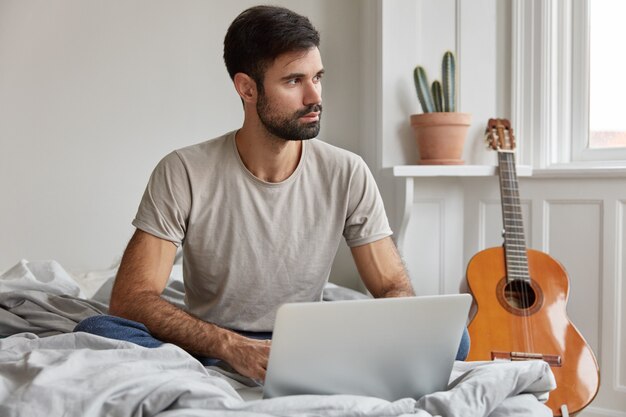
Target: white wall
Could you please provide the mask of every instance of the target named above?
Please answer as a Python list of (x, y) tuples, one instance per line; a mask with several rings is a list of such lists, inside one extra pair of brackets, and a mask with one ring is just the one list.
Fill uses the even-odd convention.
[[(22, 259), (54, 259), (73, 272), (105, 268), (117, 261), (132, 233), (131, 222), (151, 170), (161, 157), (174, 149), (211, 138), (242, 125), (242, 109), (222, 61), (222, 43), (228, 25), (240, 11), (259, 2), (243, 0), (231, 1), (97, 0), (0, 0), (0, 237), (0, 272)], [(359, 152), (360, 86), (358, 75), (360, 20), (358, 0), (286, 1), (273, 1), (309, 16), (322, 34), (322, 56), (327, 72), (324, 81), (325, 111), (321, 139), (350, 150)], [(353, 285), (357, 275), (347, 249), (343, 246), (334, 270), (335, 280)]]

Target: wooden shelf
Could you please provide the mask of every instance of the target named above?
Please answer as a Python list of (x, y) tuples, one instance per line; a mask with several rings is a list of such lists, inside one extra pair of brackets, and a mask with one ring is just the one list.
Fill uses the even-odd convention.
[[(394, 177), (474, 177), (493, 176), (498, 174), (498, 166), (482, 165), (401, 165), (392, 167), (392, 172)], [(531, 176), (533, 171), (531, 166), (517, 166), (517, 176)]]

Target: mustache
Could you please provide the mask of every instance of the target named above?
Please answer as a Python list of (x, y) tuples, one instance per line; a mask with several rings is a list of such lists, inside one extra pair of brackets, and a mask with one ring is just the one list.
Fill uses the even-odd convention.
[(317, 112), (322, 113), (322, 105), (320, 104), (312, 104), (296, 112), (295, 116), (298, 118), (306, 115), (313, 112)]

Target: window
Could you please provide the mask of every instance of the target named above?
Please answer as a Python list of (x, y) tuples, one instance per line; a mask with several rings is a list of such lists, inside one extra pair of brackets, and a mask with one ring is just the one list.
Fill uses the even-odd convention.
[(622, 103), (626, 93), (626, 55), (622, 52), (626, 33), (626, 0), (525, 0), (512, 2), (512, 122), (517, 131), (517, 137), (529, 142), (518, 141), (519, 160), (536, 168), (550, 168), (564, 165), (586, 167), (618, 166), (626, 168), (626, 107)]
[(589, 15), (589, 61), (590, 65), (589, 98), (589, 134), (588, 147), (593, 149), (602, 148), (626, 147), (626, 107), (622, 104), (626, 97), (626, 56), (623, 52), (623, 43), (626, 38), (626, 26), (623, 21), (626, 14), (626, 2), (622, 0), (595, 0), (590, 2)]

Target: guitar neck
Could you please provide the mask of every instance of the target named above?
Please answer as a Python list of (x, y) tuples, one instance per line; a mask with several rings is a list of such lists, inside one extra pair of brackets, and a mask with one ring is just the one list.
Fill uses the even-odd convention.
[(516, 172), (515, 155), (512, 151), (498, 151), (500, 188), (502, 204), (502, 213), (504, 233), (504, 244), (508, 281), (519, 280), (530, 282), (530, 278), (528, 268), (528, 262), (522, 215), (517, 176)]

